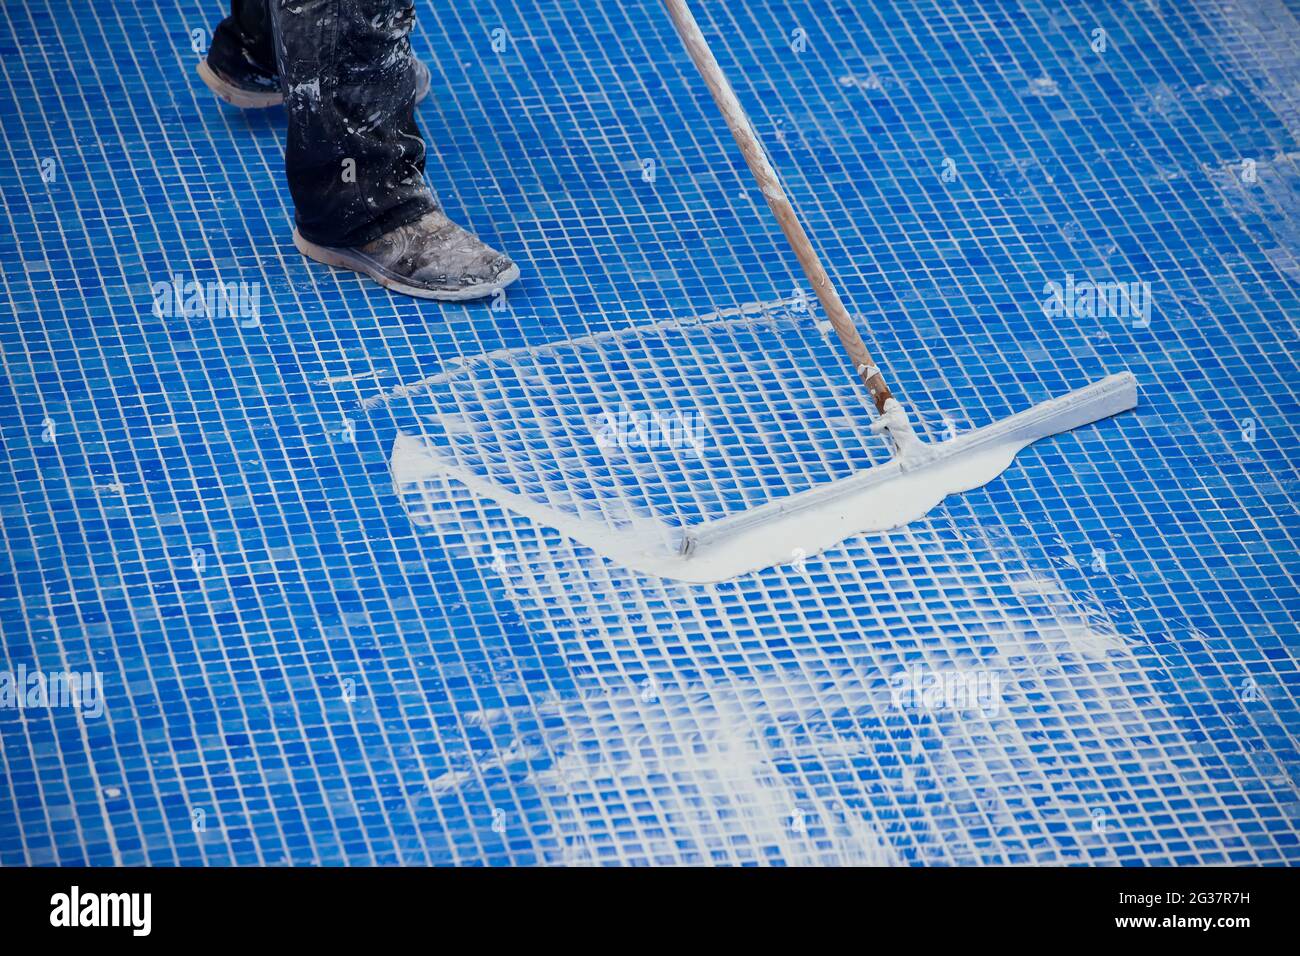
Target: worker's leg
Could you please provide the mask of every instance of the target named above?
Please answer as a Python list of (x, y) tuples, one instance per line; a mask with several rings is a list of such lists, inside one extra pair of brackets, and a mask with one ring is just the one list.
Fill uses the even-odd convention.
[(516, 278), (519, 270), (508, 260), (447, 219), (423, 178), (426, 147), (414, 120), (416, 81), (408, 36), (415, 20), (412, 0), (271, 0), (279, 70), (289, 119), (286, 167), (296, 210), (296, 244), (306, 255), (329, 264), (355, 269), (398, 291), (426, 297), (457, 299), (484, 295)]
[[(199, 74), (212, 91), (224, 100), (242, 108), (261, 108), (280, 105), (283, 100), (273, 39), (271, 0), (232, 0), (231, 14), (217, 28), (205, 59), (199, 66)], [(426, 97), (431, 88), (431, 75), (428, 67), (417, 59), (412, 59), (411, 64), (415, 74), (417, 104)]]
[(241, 107), (272, 106), (285, 99), (290, 113), (286, 167), (296, 212), (295, 242), (303, 253), (322, 262), (360, 271), (398, 292), (430, 298), (464, 299), (487, 295), (518, 277), (514, 263), (447, 219), (423, 179), (424, 143), (414, 122), (413, 104), (430, 90), (430, 71), (410, 54), (409, 33), (415, 17), (411, 0), (232, 0), (231, 15), (221, 23), (199, 72), (205, 83), (224, 99)]
[(423, 179), (426, 146), (414, 121), (414, 84), (408, 35), (415, 19), (412, 0), (270, 0), (289, 121), (286, 166), (300, 235), (314, 243), (335, 246), (361, 245), (436, 208), (435, 200)]

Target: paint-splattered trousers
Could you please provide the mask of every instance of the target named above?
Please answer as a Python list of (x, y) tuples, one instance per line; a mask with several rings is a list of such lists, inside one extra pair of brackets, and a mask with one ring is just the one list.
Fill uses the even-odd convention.
[(362, 245), (395, 228), (415, 220), (438, 206), (423, 178), (426, 147), (414, 120), (415, 90), (409, 35), (415, 16), (413, 0), (232, 0), (232, 14), (217, 27), (207, 56), (210, 66), (243, 83), (282, 88), (288, 119), (286, 170), (300, 234), (314, 243), (332, 246)]

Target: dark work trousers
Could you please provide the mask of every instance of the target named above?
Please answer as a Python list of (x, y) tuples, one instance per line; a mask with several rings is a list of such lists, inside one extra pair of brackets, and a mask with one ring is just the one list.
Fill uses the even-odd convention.
[(212, 67), (243, 84), (283, 89), (288, 119), (286, 170), (300, 234), (313, 243), (331, 246), (359, 246), (438, 207), (424, 180), (425, 145), (414, 119), (415, 81), (409, 35), (415, 17), (413, 0), (232, 0), (232, 11), (214, 33), (207, 60)]

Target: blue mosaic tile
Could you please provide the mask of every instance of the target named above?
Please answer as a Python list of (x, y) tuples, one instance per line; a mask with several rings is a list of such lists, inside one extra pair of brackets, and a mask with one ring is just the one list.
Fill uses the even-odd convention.
[[(103, 691), (67, 705), (0, 706), (0, 865), (525, 864), (1293, 864), (1299, 857), (1296, 318), (1300, 309), (1300, 27), (1284, 0), (1062, 3), (1040, 0), (694, 3), (694, 8), (889, 379), (931, 434), (973, 427), (1119, 370), (1139, 377), (1137, 411), (1031, 447), (994, 484), (948, 501), (918, 523), (730, 582), (693, 586), (637, 575), (453, 482), (395, 487), (389, 457), (403, 434), (446, 448), (448, 404), (487, 415), (497, 446), (469, 442), (466, 453), (503, 454), (575, 395), (584, 414), (645, 411), (676, 383), (723, 440), (684, 496), (674, 473), (644, 487), (648, 506), (689, 517), (868, 464), (849, 373), (823, 344), (817, 310), (789, 313), (804, 283), (667, 19), (657, 5), (530, 0), (508, 5), (420, 6), (415, 44), (434, 74), (419, 120), (431, 147), (428, 175), (453, 215), (520, 262), (524, 278), (497, 304), (447, 305), (405, 299), (303, 260), (292, 247), (279, 110), (243, 113), (214, 101), (193, 72), (221, 5), (189, 0), (130, 6), (36, 0), (0, 8), (0, 196), (10, 228), (0, 235), (0, 430), (0, 674), (96, 675)], [(653, 340), (645, 330), (701, 320), (719, 342), (764, 349), (751, 389), (706, 398), (683, 376), (705, 354), (693, 338)], [(221, 281), (256, 289), (256, 309), (206, 315), (157, 314), (157, 286)], [(613, 348), (546, 371), (564, 396), (514, 373), (591, 337), (646, 347), (622, 360)], [(1089, 309), (1079, 283), (1138, 283), (1140, 307)], [(733, 335), (706, 317), (735, 310), (779, 319)], [(599, 456), (590, 455), (582, 481), (600, 488)]]

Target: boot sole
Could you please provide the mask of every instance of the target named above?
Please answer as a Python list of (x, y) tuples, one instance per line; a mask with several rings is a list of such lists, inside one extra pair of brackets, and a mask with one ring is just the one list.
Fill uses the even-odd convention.
[(303, 238), (295, 228), (292, 238), (296, 247), (304, 256), (323, 264), (364, 274), (391, 291), (417, 298), (445, 301), (465, 301), (487, 297), (516, 281), (520, 275), (519, 267), (514, 264), (495, 280), (453, 290), (431, 289), (411, 285), (366, 257), (351, 250), (318, 245)]
[(206, 86), (222, 100), (240, 108), (249, 109), (257, 109), (273, 107), (279, 105), (283, 102), (282, 92), (256, 92), (243, 89), (229, 82), (209, 66), (205, 60), (198, 62), (197, 73)]

